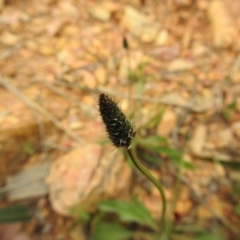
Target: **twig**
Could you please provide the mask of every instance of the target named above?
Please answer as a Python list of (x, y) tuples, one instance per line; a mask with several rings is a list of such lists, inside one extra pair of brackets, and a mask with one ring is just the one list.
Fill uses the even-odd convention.
[(167, 99), (162, 99), (158, 97), (150, 97), (134, 94), (133, 94), (129, 97), (129, 94), (125, 93), (118, 92), (113, 90), (109, 90), (108, 88), (104, 87), (100, 87), (96, 89), (93, 89), (89, 88), (82, 84), (76, 83), (66, 83), (62, 81), (59, 81), (55, 83), (55, 84), (59, 85), (76, 89), (80, 89), (83, 91), (94, 92), (98, 94), (100, 93), (104, 93), (108, 95), (116, 96), (122, 98), (131, 98), (129, 99), (136, 100), (140, 100), (146, 102), (156, 103), (166, 105), (184, 108), (194, 112), (200, 113), (214, 107), (215, 106), (214, 102), (210, 103), (209, 104), (208, 102), (206, 106), (201, 106), (199, 107), (196, 103), (194, 104), (191, 102), (181, 103), (177, 101), (174, 102)]
[[(208, 103), (208, 105), (200, 108), (198, 108), (197, 104), (193, 104), (191, 101), (186, 103), (174, 102), (167, 99), (163, 99), (154, 97), (150, 97), (133, 94), (131, 95), (131, 99), (144, 101), (147, 102), (157, 103), (165, 105), (167, 105), (184, 108), (191, 110), (189, 111), (198, 112), (202, 112), (214, 106), (214, 103)], [(117, 96), (123, 98), (127, 98), (129, 94), (125, 94), (121, 93), (111, 90), (105, 89), (107, 88), (100, 87), (99, 90), (99, 92), (103, 92), (110, 95)]]
[(73, 132), (68, 128), (67, 128), (56, 118), (43, 108), (36, 103), (31, 100), (24, 95), (21, 91), (11, 84), (9, 80), (4, 78), (0, 76), (0, 84), (4, 87), (9, 91), (14, 94), (29, 107), (35, 111), (39, 113), (55, 124), (56, 126), (62, 130), (68, 135), (76, 141), (78, 142), (82, 142), (82, 139), (81, 139)]
[(71, 96), (67, 93), (63, 92), (53, 85), (48, 83), (43, 80), (39, 79), (36, 79), (37, 82), (44, 85), (45, 86), (49, 89), (56, 94), (58, 94), (60, 96), (73, 103), (79, 108), (87, 114), (91, 113), (90, 114), (95, 116), (96, 114), (95, 110), (88, 105), (82, 103), (77, 99)]
[[(189, 115), (190, 111), (190, 109), (185, 109), (181, 115), (181, 116), (178, 117), (178, 121), (176, 125), (173, 130), (172, 135), (173, 142), (175, 146), (175, 148), (179, 148), (177, 146), (178, 138), (177, 134), (179, 130), (179, 129), (183, 124), (186, 119)], [(190, 105), (194, 106), (195, 102), (196, 102), (197, 88), (198, 80), (195, 75), (195, 80), (194, 85), (191, 92), (191, 97), (189, 103)]]

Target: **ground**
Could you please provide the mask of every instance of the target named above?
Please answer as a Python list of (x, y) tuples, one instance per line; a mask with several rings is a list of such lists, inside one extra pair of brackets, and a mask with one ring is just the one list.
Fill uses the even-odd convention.
[[(171, 148), (182, 153), (184, 159), (192, 168), (186, 168), (181, 164), (175, 162), (165, 153), (156, 153), (145, 143), (137, 148), (138, 156), (151, 171), (163, 184), (169, 205), (168, 217), (174, 224), (172, 239), (192, 239), (189, 226), (196, 227), (203, 226), (206, 232), (213, 232), (225, 239), (237, 239), (240, 234), (239, 228), (240, 222), (240, 143), (240, 40), (240, 1), (213, 0), (119, 1), (35, 0), (24, 1), (0, 0), (0, 160), (1, 208), (17, 203), (29, 206), (33, 215), (32, 219), (26, 223), (7, 224), (0, 226), (0, 239), (87, 239), (81, 228), (77, 227), (73, 228), (75, 221), (62, 206), (59, 202), (62, 201), (70, 206), (78, 201), (90, 201), (91, 215), (95, 212), (95, 204), (99, 199), (118, 198), (127, 199), (134, 194), (144, 203), (155, 219), (159, 218), (161, 211), (159, 194), (151, 184), (135, 170), (129, 167), (119, 149), (95, 143), (101, 141), (105, 141), (107, 136), (98, 111), (98, 97), (101, 92), (107, 94), (116, 101), (130, 118), (137, 133), (135, 137), (141, 141), (152, 136), (165, 138)], [(21, 197), (14, 195), (13, 189), (9, 184), (9, 176), (13, 176), (28, 167), (42, 166), (46, 163), (50, 165), (47, 173), (41, 179), (41, 192), (33, 185), (34, 191), (27, 193), (21, 190)], [(59, 187), (67, 190), (58, 195), (53, 192)], [(157, 164), (148, 161), (149, 157), (157, 159)], [(181, 237), (174, 238), (175, 232), (181, 232)], [(99, 193), (94, 192), (97, 185)], [(71, 192), (66, 186), (71, 186)], [(80, 155), (83, 161), (79, 162)]]

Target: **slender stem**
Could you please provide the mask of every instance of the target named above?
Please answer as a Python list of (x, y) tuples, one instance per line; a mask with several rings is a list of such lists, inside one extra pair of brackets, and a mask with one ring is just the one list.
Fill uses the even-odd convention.
[(163, 232), (165, 220), (166, 210), (166, 200), (163, 187), (162, 186), (159, 182), (145, 167), (139, 160), (132, 150), (131, 149), (127, 149), (127, 152), (134, 164), (152, 183), (156, 186), (159, 191), (162, 198), (162, 209), (160, 223), (160, 228), (161, 226), (160, 233), (162, 233)]

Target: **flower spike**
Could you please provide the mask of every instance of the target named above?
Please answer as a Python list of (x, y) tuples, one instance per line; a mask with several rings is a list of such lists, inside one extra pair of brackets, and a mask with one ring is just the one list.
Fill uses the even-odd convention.
[(131, 146), (131, 141), (133, 137), (134, 137), (136, 133), (133, 129), (131, 123), (124, 114), (115, 101), (105, 94), (101, 93), (99, 96), (99, 109), (101, 116), (106, 128), (106, 130), (110, 139), (116, 147), (126, 147), (129, 149)]

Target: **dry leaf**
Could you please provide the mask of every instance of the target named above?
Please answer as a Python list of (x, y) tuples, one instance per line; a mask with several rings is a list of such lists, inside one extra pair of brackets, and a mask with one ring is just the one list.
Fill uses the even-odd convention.
[(9, 32), (4, 32), (1, 34), (1, 38), (0, 41), (4, 44), (11, 46), (17, 44), (19, 41), (19, 35), (14, 34)]
[(156, 45), (159, 46), (163, 46), (167, 44), (169, 39), (169, 32), (166, 30), (161, 30), (157, 36), (155, 42)]
[(198, 125), (193, 131), (193, 135), (191, 140), (190, 141), (189, 145), (193, 153), (197, 155), (201, 155), (206, 139), (207, 135), (207, 129), (205, 125)]
[(157, 128), (157, 133), (161, 136), (165, 136), (165, 137), (169, 135), (172, 131), (175, 125), (176, 125), (177, 118), (176, 114), (171, 110), (169, 108), (166, 112), (165, 110), (163, 117), (160, 122)]
[(90, 7), (90, 12), (91, 16), (99, 20), (104, 21), (109, 21), (111, 17), (111, 14), (109, 10), (105, 8), (104, 9), (104, 4), (103, 6), (99, 5), (97, 5), (95, 6), (91, 8)]
[(167, 69), (169, 71), (179, 71), (188, 70), (194, 67), (194, 63), (190, 61), (183, 59), (177, 59), (173, 61), (169, 64), (169, 65)]
[(212, 27), (214, 43), (215, 46), (220, 47), (226, 47), (230, 45), (236, 40), (238, 35), (238, 31), (227, 10), (222, 0), (214, 0), (210, 2), (208, 10), (208, 14)]
[(143, 42), (150, 42), (154, 40), (159, 30), (159, 24), (158, 24), (142, 13), (131, 6), (127, 6), (124, 8), (124, 12), (122, 22), (125, 27)]

